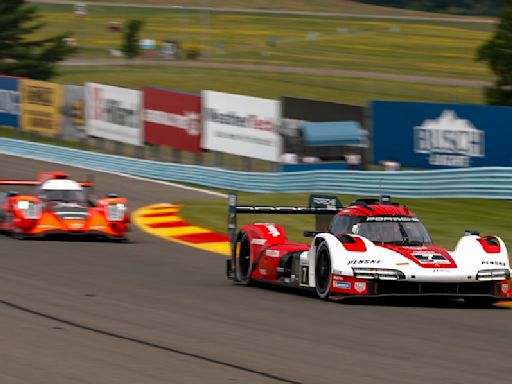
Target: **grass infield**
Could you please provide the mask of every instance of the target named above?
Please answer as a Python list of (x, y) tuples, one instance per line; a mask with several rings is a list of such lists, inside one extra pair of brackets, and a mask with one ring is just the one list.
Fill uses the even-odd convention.
[(392, 100), (480, 104), (483, 102), (481, 89), (476, 88), (410, 83), (398, 81), (363, 79), (281, 73), (272, 73), (236, 70), (147, 66), (83, 66), (78, 67), (64, 67), (60, 69), (60, 75), (54, 80), (66, 84), (80, 84), (88, 81), (139, 89), (146, 84), (197, 93), (204, 89), (276, 99), (282, 96), (289, 96), (360, 105), (365, 105), (372, 100)]

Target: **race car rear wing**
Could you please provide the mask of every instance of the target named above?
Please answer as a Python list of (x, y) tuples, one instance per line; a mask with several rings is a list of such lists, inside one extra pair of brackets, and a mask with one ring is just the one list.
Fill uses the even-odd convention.
[[(22, 186), (36, 186), (41, 184), (41, 182), (36, 180), (0, 180), (0, 185)], [(83, 187), (91, 187), (94, 185), (92, 181), (76, 181), (77, 183)]]
[(236, 241), (237, 229), (237, 214), (280, 214), (297, 215), (312, 214), (316, 215), (316, 221), (315, 230), (319, 232), (326, 231), (329, 224), (333, 216), (341, 210), (342, 204), (336, 196), (324, 195), (310, 195), (308, 207), (290, 206), (241, 206), (237, 205), (237, 195), (234, 193), (230, 193), (228, 199), (228, 235), (233, 247)]
[[(58, 172), (38, 172), (38, 180), (0, 180), (0, 185), (23, 186), (35, 186), (39, 185), (48, 180), (57, 179), (69, 179), (69, 175), (64, 172)], [(93, 187), (95, 183), (91, 180), (81, 181), (75, 181), (83, 187)]]

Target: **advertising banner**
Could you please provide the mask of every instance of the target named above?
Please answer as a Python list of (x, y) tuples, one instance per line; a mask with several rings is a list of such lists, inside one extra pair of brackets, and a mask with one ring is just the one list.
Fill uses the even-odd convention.
[(161, 88), (149, 87), (145, 87), (143, 91), (144, 107), (143, 115), (144, 133), (144, 141), (151, 144), (161, 145), (191, 152), (201, 152), (200, 140), (201, 134), (201, 100), (200, 96)]
[(363, 128), (365, 124), (364, 118), (365, 112), (365, 107), (338, 103), (313, 100), (290, 97), (282, 97), (282, 118), (314, 122), (352, 121), (358, 121)]
[(21, 79), (21, 93), (22, 107), (21, 126), (24, 131), (33, 131), (54, 136), (60, 134), (61, 117), (60, 110), (62, 103), (62, 86), (59, 84), (35, 80)]
[(278, 132), (280, 109), (279, 101), (240, 95), (208, 91), (203, 91), (202, 95), (203, 109), (202, 113), (203, 123), (203, 132), (201, 142), (204, 149), (212, 150), (242, 156), (277, 162), (281, 153), (281, 139)]
[(512, 119), (512, 107), (419, 103), (374, 101), (372, 105), (374, 145), (374, 162), (379, 163), (387, 161), (397, 162), (406, 167), (425, 168), (456, 168), (482, 166), (512, 166), (512, 153), (509, 148), (512, 137), (510, 126)]
[(19, 81), (17, 78), (4, 76), (0, 76), (0, 126), (19, 127), (20, 103)]
[(73, 85), (64, 85), (64, 104), (61, 109), (62, 116), (61, 133), (64, 138), (77, 139), (81, 138), (85, 136), (85, 91), (83, 86)]
[(86, 83), (86, 111), (87, 135), (138, 146), (143, 145), (142, 135), (140, 110), (141, 106), (141, 92), (137, 90), (133, 90), (124, 88), (93, 83)]

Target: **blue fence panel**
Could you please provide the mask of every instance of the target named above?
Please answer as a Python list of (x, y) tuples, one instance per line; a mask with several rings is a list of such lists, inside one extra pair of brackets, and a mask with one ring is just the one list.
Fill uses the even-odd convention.
[(512, 168), (504, 167), (491, 167), (422, 171), (360, 171), (324, 170), (283, 173), (262, 173), (233, 171), (210, 167), (158, 162), (78, 150), (44, 144), (4, 138), (0, 138), (0, 153), (48, 161), (98, 170), (169, 181), (185, 182), (210, 187), (249, 192), (273, 193), (278, 192), (327, 192), (341, 194), (366, 195), (373, 196), (381, 194), (388, 194), (398, 197), (424, 198), (437, 197), (460, 197), (512, 199)]
[(375, 163), (388, 160), (397, 161), (406, 167), (438, 169), (491, 166), (512, 166), (512, 152), (509, 148), (512, 141), (512, 131), (510, 127), (512, 120), (512, 107), (419, 103), (374, 101), (372, 105), (374, 155)]
[(16, 78), (4, 76), (0, 76), (0, 126), (19, 127), (20, 103), (19, 80)]

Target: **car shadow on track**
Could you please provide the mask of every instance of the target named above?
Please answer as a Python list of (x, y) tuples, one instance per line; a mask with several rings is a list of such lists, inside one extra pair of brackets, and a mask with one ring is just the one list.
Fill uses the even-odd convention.
[[(330, 304), (365, 306), (382, 306), (386, 307), (413, 308), (468, 309), (486, 309), (505, 310), (510, 308), (498, 306), (494, 304), (484, 303), (467, 303), (462, 299), (458, 298), (434, 297), (410, 297), (403, 296), (399, 297), (348, 297), (329, 301)], [(304, 290), (278, 285), (260, 282), (252, 282), (250, 288), (264, 289), (273, 292), (293, 295), (316, 300), (320, 300), (314, 291)]]
[(128, 244), (132, 244), (137, 243), (131, 239), (127, 238), (109, 238), (104, 236), (92, 235), (79, 235), (59, 234), (55, 234), (44, 236), (18, 236), (8, 233), (1, 233), (4, 237), (9, 238), (15, 241), (52, 242), (96, 242), (113, 243)]

